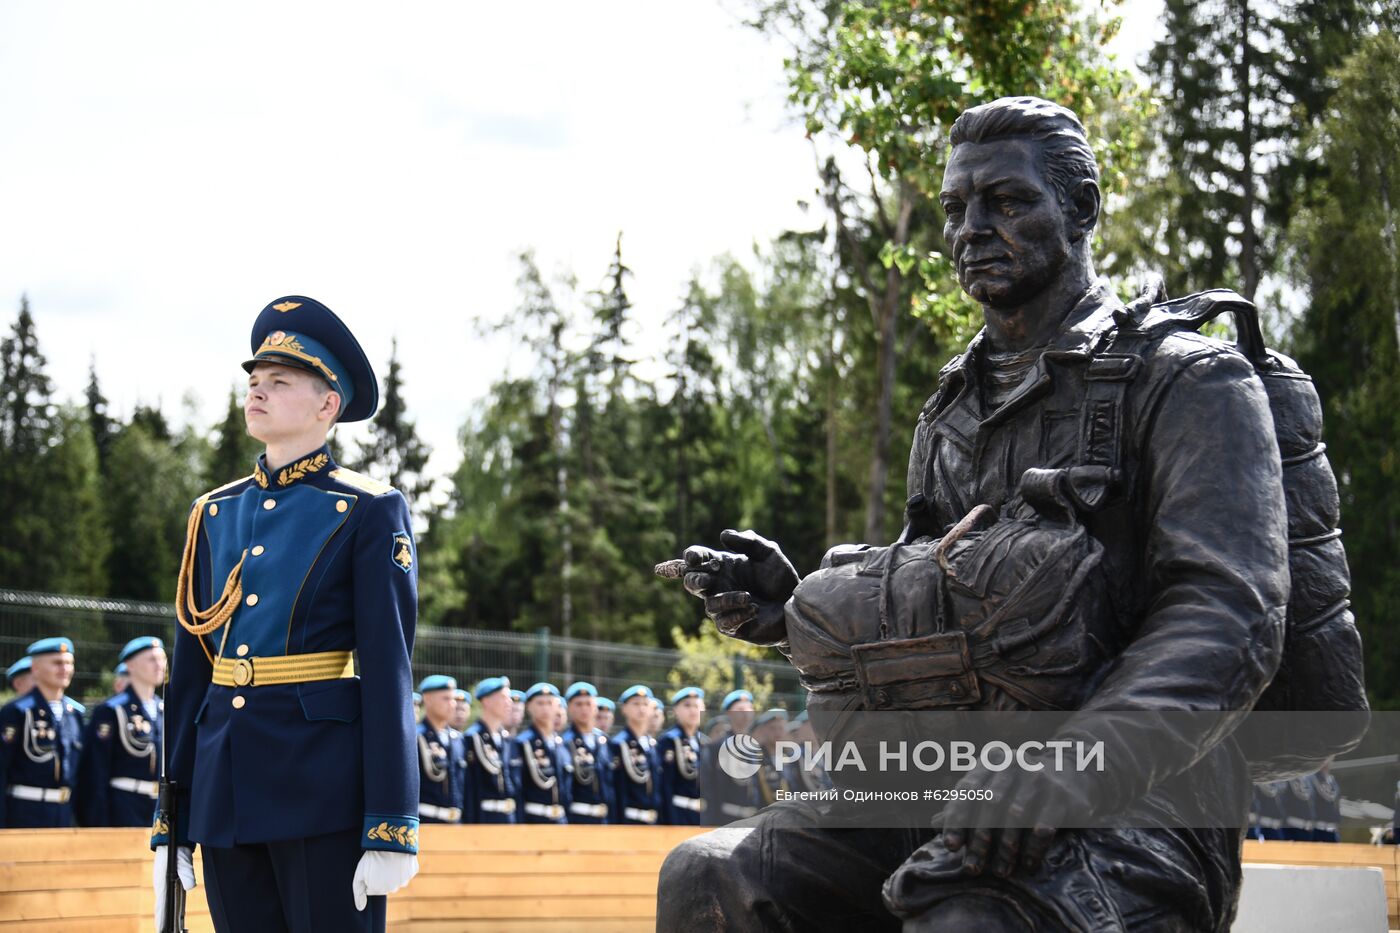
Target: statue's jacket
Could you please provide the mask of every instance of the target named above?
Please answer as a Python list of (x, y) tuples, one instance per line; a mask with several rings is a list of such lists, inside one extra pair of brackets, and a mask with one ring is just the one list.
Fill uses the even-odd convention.
[[(191, 519), (193, 566), (187, 569), (196, 609), (214, 604), (241, 560), (241, 596), (226, 626), (201, 637), (180, 626), (166, 698), (169, 772), (180, 788), (179, 839), (218, 847), (293, 839), (358, 828), (362, 848), (416, 852), (420, 776), (412, 711), (410, 660), (415, 630), (417, 571), (409, 510), (403, 495), (389, 486), (337, 466), (325, 447), (273, 473), (260, 458), (253, 474), (199, 498)], [(305, 658), (344, 659), (344, 669), (305, 676)], [(232, 674), (233, 686), (217, 683), (216, 667)], [(166, 827), (157, 822), (154, 844), (161, 844)], [(272, 670), (288, 673), (295, 682), (278, 682)]]

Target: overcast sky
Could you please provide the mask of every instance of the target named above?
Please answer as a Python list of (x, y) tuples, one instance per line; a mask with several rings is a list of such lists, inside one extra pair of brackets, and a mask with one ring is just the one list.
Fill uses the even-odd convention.
[[(26, 292), (60, 397), (80, 398), (91, 358), (117, 414), (156, 401), (179, 422), (182, 396), (195, 392), (203, 424), (219, 421), (229, 388), (241, 381), (252, 319), (268, 300), (290, 292), (318, 297), (345, 318), (379, 367), (397, 335), (407, 383), (408, 409), (435, 452), (430, 472), (447, 472), (457, 461), (455, 437), (466, 413), (504, 372), (509, 349), (476, 337), (472, 318), (501, 319), (515, 307), (516, 254), (533, 247), (546, 271), (572, 270), (586, 289), (599, 284), (619, 230), (634, 277), (630, 291), (644, 332), (658, 333), (692, 269), (727, 251), (741, 254), (785, 229), (820, 223), (798, 206), (813, 192), (813, 153), (784, 106), (782, 51), (736, 21), (733, 5), (712, 0), (502, 3), (434, 2), (129, 3), (3, 0), (0, 13), (0, 318), (6, 333)], [(1160, 0), (1129, 4), (1123, 53), (1130, 57), (1149, 45)]]

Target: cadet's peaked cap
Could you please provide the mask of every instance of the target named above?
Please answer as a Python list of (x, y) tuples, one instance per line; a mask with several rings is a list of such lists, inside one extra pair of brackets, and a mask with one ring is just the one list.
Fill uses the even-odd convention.
[(525, 693), (524, 698), (527, 703), (531, 700), (538, 696), (548, 696), (559, 697), (559, 690), (555, 685), (545, 682), (540, 682), (532, 685)]
[(365, 420), (374, 414), (378, 405), (378, 386), (374, 372), (364, 352), (347, 326), (328, 308), (316, 300), (303, 296), (287, 296), (276, 300), (264, 308), (255, 321), (251, 333), (252, 358), (242, 365), (250, 373), (258, 362), (276, 362), (294, 366), (320, 375), (340, 394), (342, 401), (338, 422), (352, 422)]
[(721, 710), (727, 710), (735, 703), (741, 700), (753, 701), (753, 697), (751, 693), (742, 689), (732, 691), (726, 695), (721, 704)]
[(32, 659), (27, 655), (10, 665), (6, 672), (7, 681), (13, 681), (15, 677), (32, 669)]
[(592, 684), (587, 682), (579, 681), (573, 683), (566, 689), (565, 696), (565, 700), (571, 700), (576, 696), (583, 694), (595, 697), (597, 697), (598, 693), (596, 687)]
[(116, 676), (125, 676), (129, 674), (128, 668), (125, 662), (121, 662), (115, 667), (114, 672)]
[(510, 680), (506, 677), (490, 677), (482, 680), (477, 684), (474, 690), (475, 699), (480, 700), (496, 692), (510, 689)]
[(649, 699), (654, 699), (653, 691), (647, 686), (639, 684), (627, 688), (620, 696), (618, 700), (618, 704), (625, 704), (634, 697), (639, 696)]
[(27, 653), (30, 657), (52, 653), (73, 653), (73, 644), (71, 640), (63, 637), (51, 637), (36, 641), (29, 645)]
[(615, 711), (616, 705), (614, 701), (606, 697), (598, 697), (597, 702), (598, 709), (606, 709), (611, 711)]
[(705, 697), (705, 691), (699, 687), (693, 686), (686, 686), (675, 692), (670, 699), (670, 703), (674, 706), (683, 700), (692, 697), (696, 697), (703, 701)]
[(124, 662), (140, 652), (158, 647), (164, 650), (164, 643), (159, 637), (151, 636), (143, 636), (131, 640), (121, 650), (118, 660)]
[(759, 715), (755, 721), (755, 726), (761, 726), (769, 722), (779, 719), (786, 723), (788, 716), (787, 711), (781, 708), (768, 710)]
[(419, 684), (418, 692), (425, 694), (429, 692), (444, 690), (457, 690), (457, 684), (453, 677), (438, 674), (425, 677)]
[(525, 700), (525, 696), (524, 692), (518, 689), (511, 689), (510, 694), (513, 701), (519, 701), (523, 702)]

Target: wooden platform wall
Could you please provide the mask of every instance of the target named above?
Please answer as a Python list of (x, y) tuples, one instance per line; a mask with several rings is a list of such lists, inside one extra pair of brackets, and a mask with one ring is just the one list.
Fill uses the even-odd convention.
[[(656, 878), (666, 853), (696, 830), (669, 827), (433, 826), (422, 827), (421, 871), (408, 888), (389, 898), (389, 928), (396, 933), (638, 933), (654, 929)], [(151, 859), (146, 830), (0, 830), (0, 933), (149, 933), (152, 918)], [(1277, 842), (1245, 844), (1245, 861), (1330, 866), (1377, 866), (1385, 871), (1391, 927), (1400, 927), (1400, 891), (1397, 887), (1397, 847)], [(191, 933), (212, 931), (202, 886), (190, 895), (188, 922)]]

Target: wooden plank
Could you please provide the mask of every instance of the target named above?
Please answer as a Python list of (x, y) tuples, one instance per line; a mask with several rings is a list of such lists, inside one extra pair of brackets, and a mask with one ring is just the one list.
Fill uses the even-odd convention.
[(668, 852), (681, 842), (706, 830), (702, 827), (551, 825), (528, 825), (502, 826), (429, 824), (421, 828), (420, 845), (426, 851), (523, 852), (540, 851), (605, 852), (633, 851)]
[(518, 919), (405, 920), (386, 924), (390, 933), (654, 933), (654, 921), (649, 919), (607, 918), (587, 920), (572, 918), (560, 920)]
[(149, 847), (150, 830), (127, 828), (123, 829), (78, 829), (4, 830), (3, 862), (44, 862), (105, 861), (124, 858), (144, 858), (148, 863), (153, 857)]
[(20, 863), (0, 863), (0, 892), (71, 890), (84, 888), (133, 887), (152, 884), (150, 868), (137, 859), (83, 863), (80, 871), (58, 871), (52, 864), (32, 862)]
[(72, 891), (61, 895), (55, 891), (37, 891), (9, 893), (0, 898), (0, 920), (8, 921), (29, 920), (47, 920), (63, 918), (88, 918), (141, 913), (140, 892), (135, 888), (109, 888)]
[(420, 870), (422, 874), (467, 874), (483, 872), (495, 875), (518, 874), (629, 873), (646, 872), (657, 874), (666, 855), (662, 852), (628, 852), (618, 853), (596, 852), (496, 852), (486, 853), (425, 850), (420, 853)]
[(408, 898), (402, 904), (403, 913), (396, 912), (396, 916), (412, 920), (440, 920), (450, 918), (494, 919), (513, 918), (612, 918), (645, 919), (655, 917), (655, 896), (612, 896), (604, 894), (594, 897), (546, 897)]
[(504, 896), (591, 896), (643, 895), (656, 896), (657, 873), (652, 873), (545, 875), (450, 874), (418, 875), (394, 898), (405, 899), (424, 897), (451, 897), (462, 898)]

